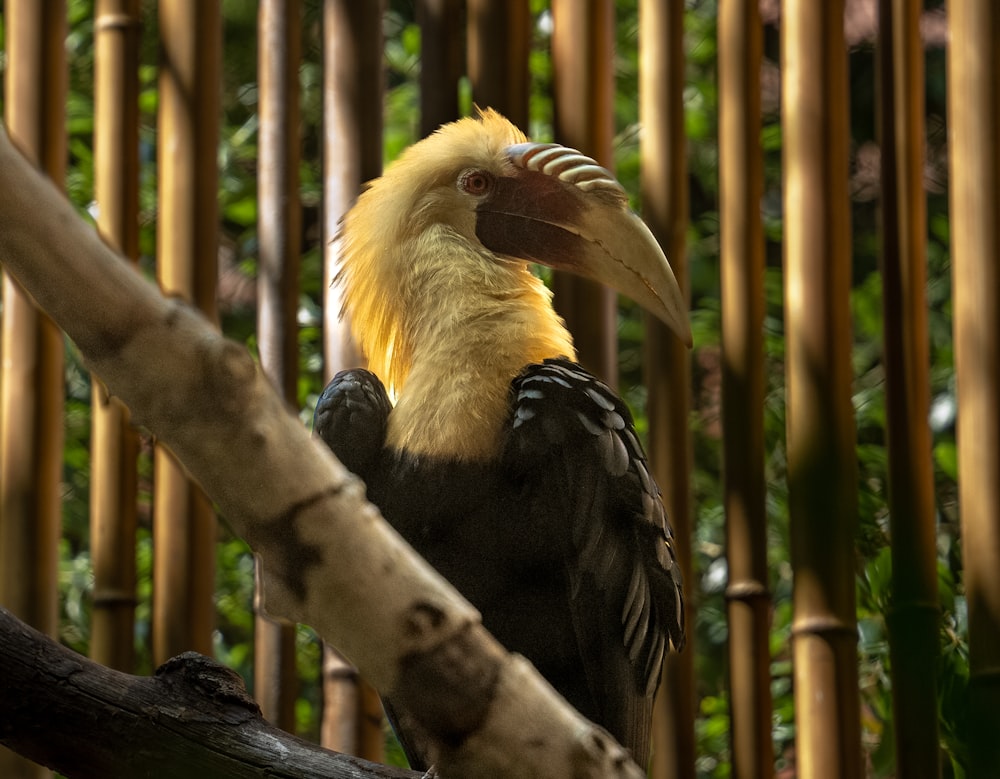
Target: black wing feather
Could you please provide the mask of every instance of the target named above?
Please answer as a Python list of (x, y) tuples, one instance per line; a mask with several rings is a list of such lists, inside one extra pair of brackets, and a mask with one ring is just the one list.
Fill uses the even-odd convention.
[(314, 414), (314, 434), (320, 437), (346, 467), (366, 481), (369, 473), (384, 447), (388, 417), (391, 407), (385, 388), (376, 375), (365, 369), (351, 369), (337, 373), (324, 390), (318, 400)]
[(512, 430), (504, 455), (510, 469), (523, 473), (536, 523), (553, 523), (537, 530), (554, 538), (567, 536), (572, 540), (565, 552), (569, 604), (591, 701), (571, 701), (587, 715), (601, 722), (642, 762), (648, 753), (652, 698), (658, 683), (663, 656), (668, 647), (681, 648), (684, 642), (681, 577), (659, 492), (651, 477), (630, 414), (622, 401), (606, 386), (573, 362), (561, 359), (527, 367), (512, 385)]

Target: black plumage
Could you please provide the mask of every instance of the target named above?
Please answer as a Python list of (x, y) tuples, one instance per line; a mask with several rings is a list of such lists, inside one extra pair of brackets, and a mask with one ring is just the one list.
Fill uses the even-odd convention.
[[(609, 388), (568, 359), (551, 359), (527, 367), (511, 382), (509, 414), (503, 432), (502, 455), (492, 462), (459, 462), (398, 452), (384, 445), (390, 403), (380, 380), (367, 370), (342, 371), (325, 390), (316, 408), (315, 430), (339, 458), (366, 482), (369, 497), (392, 525), (481, 611), (485, 626), (509, 649), (523, 654), (583, 714), (606, 728), (642, 761), (648, 751), (651, 708), (664, 652), (684, 644), (680, 575), (661, 501), (626, 406)], [(418, 766), (424, 756), (409, 754)]]

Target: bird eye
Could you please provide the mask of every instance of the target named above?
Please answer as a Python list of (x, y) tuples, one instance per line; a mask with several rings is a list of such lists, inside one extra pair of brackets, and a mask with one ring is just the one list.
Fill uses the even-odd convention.
[(477, 169), (473, 169), (463, 172), (458, 183), (461, 190), (473, 196), (481, 196), (486, 194), (492, 189), (493, 183), (493, 176), (486, 171)]

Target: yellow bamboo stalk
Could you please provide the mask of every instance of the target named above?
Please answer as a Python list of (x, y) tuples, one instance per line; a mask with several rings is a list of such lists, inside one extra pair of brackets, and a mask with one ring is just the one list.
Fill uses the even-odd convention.
[[(613, 171), (614, 106), (614, 4), (609, 0), (553, 0), (551, 7), (553, 26), (552, 40), (554, 133), (557, 141), (587, 154)], [(617, 296), (613, 291), (595, 282), (565, 273), (554, 273), (553, 280), (554, 304), (573, 335), (580, 363), (613, 387), (617, 387)]]
[(336, 239), (341, 218), (351, 206), (364, 183), (379, 176), (382, 168), (382, 147), (383, 41), (381, 24), (383, 0), (361, 3), (348, 0), (325, 0), (323, 29), (324, 43), (323, 113), (324, 121), (323, 173), (324, 297), (324, 367), (326, 381), (343, 368), (361, 365), (362, 357), (356, 345), (352, 343), (347, 323), (339, 320), (342, 303), (334, 278), (338, 269), (339, 243)]
[[(57, 584), (58, 542), (61, 531), (60, 487), (63, 443), (63, 339), (60, 331), (11, 277), (3, 272), (2, 289), (3, 298), (0, 385), (0, 603), (24, 621), (54, 637), (58, 627)], [(5, 11), (7, 62), (5, 77), (5, 122), (13, 143), (57, 183), (65, 176), (66, 14), (65, 0), (7, 0)], [(0, 775), (17, 779), (50, 776), (51, 772), (0, 748)]]
[[(668, 655), (654, 710), (652, 774), (653, 779), (692, 779), (695, 775), (694, 715), (695, 711), (694, 664), (694, 592), (690, 550), (692, 546), (692, 510), (690, 487), (692, 456), (688, 419), (691, 403), (689, 351), (659, 320), (645, 316), (644, 362), (648, 391), (649, 459), (674, 531), (683, 575), (688, 644), (682, 653)], [(643, 217), (665, 251), (682, 290), (689, 296), (689, 277), (686, 258), (686, 235), (689, 213), (683, 98), (684, 79), (683, 0), (641, 0), (639, 7), (640, 37), (639, 85), (640, 89), (640, 117), (643, 129), (641, 152), (641, 188)]]
[(992, 0), (953, 0), (949, 4), (948, 90), (952, 256), (956, 377), (958, 397), (958, 453), (964, 580), (969, 616), (969, 722), (970, 778), (995, 776), (1000, 760), (1000, 740), (995, 729), (1000, 713), (1000, 435), (1000, 274), (997, 263), (1000, 256), (1000, 97), (997, 86), (1000, 81), (1000, 6)]
[(782, 111), (785, 226), (785, 301), (788, 482), (794, 580), (793, 609), (793, 647), (798, 775), (804, 779), (850, 779), (861, 776), (859, 709), (856, 642), (854, 535), (857, 519), (855, 434), (851, 398), (851, 330), (849, 304), (851, 260), (848, 184), (848, 117), (846, 48), (843, 33), (843, 1), (790, 0), (782, 7)]
[[(0, 555), (0, 602), (22, 619), (54, 637), (57, 627), (56, 567), (61, 505), (59, 499), (62, 456), (62, 384), (63, 350), (61, 333), (35, 306), (12, 278), (4, 273), (3, 324), (2, 438), (0, 453), (0, 532)], [(61, 0), (34, 2), (11, 0), (6, 7), (7, 56), (5, 121), (11, 137), (20, 150), (57, 182), (65, 175), (64, 107), (66, 84), (64, 41), (66, 32), (65, 5)]]
[(900, 776), (932, 779), (940, 776), (936, 678), (927, 670), (937, 667), (941, 610), (937, 598), (937, 557), (931, 440), (928, 422), (930, 392), (926, 298), (926, 208), (923, 181), (924, 159), (924, 55), (919, 26), (922, 4), (919, 0), (881, 0), (879, 6), (879, 119), (882, 154), (882, 261), (889, 469), (890, 528), (893, 577), (893, 599), (888, 619), (893, 698), (896, 768)]
[[(339, 289), (332, 281), (338, 270), (340, 243), (335, 239), (342, 215), (351, 207), (364, 182), (379, 176), (382, 166), (382, 112), (383, 72), (382, 1), (358, 3), (353, 0), (326, 0), (324, 7), (324, 187), (324, 371), (327, 382), (338, 370), (363, 364), (363, 358), (351, 338), (347, 323), (339, 320), (341, 304)], [(383, 754), (382, 711), (377, 693), (335, 649), (324, 644), (321, 743), (328, 748), (380, 762)]]
[(530, 8), (527, 0), (467, 0), (467, 56), (473, 99), (480, 107), (492, 107), (503, 114), (527, 133), (529, 121), (529, 57), (531, 26)]
[(462, 0), (418, 0), (416, 4), (417, 21), (421, 32), (420, 111), (421, 136), (425, 136), (433, 132), (442, 124), (453, 121), (459, 117), (458, 90), (459, 80), (464, 72), (462, 28)]
[[(297, 410), (298, 360), (298, 311), (301, 228), (301, 209), (299, 199), (299, 69), (301, 58), (301, 4), (299, 0), (261, 0), (258, 15), (259, 124), (257, 337), (261, 366), (291, 408)], [(286, 731), (295, 732), (297, 692), (296, 625), (267, 617), (259, 607), (262, 601), (260, 576), (255, 577), (255, 613), (254, 694), (266, 719)]]
[[(159, 4), (161, 54), (158, 163), (160, 191), (157, 245), (159, 282), (164, 291), (188, 299), (214, 323), (217, 318), (215, 298), (218, 241), (217, 162), (221, 60), (221, 13), (219, 0), (175, 0)], [(169, 451), (158, 445), (154, 457), (154, 588), (152, 625), (154, 662), (160, 663), (186, 649), (212, 654), (211, 635), (215, 618), (213, 601), (216, 520), (205, 494), (191, 481)]]
[(763, 189), (763, 163), (760, 142), (761, 119), (760, 72), (762, 57), (762, 30), (758, 0), (721, 0), (718, 20), (720, 147), (720, 200), (724, 455), (724, 498), (726, 517), (726, 549), (728, 568), (727, 604), (729, 643), (732, 774), (739, 779), (771, 777), (774, 773), (771, 720), (769, 628), (771, 603), (767, 562), (767, 519), (765, 505), (763, 406), (764, 386), (762, 327), (764, 316), (764, 243), (760, 206)]
[[(127, 672), (134, 668), (134, 616), (136, 601), (135, 537), (137, 516), (137, 479), (138, 433), (130, 426), (128, 409), (117, 399), (110, 397), (100, 380), (92, 379), (91, 510), (91, 550), (94, 579), (90, 656), (99, 663)], [(98, 227), (105, 241), (134, 262), (138, 257), (138, 130), (139, 0), (98, 0), (95, 16), (95, 197), (98, 207)]]

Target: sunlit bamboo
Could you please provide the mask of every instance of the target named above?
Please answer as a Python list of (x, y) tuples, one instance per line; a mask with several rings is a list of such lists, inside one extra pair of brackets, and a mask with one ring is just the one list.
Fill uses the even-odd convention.
[[(136, 566), (135, 555), (139, 437), (130, 424), (128, 410), (116, 399), (109, 396), (101, 381), (93, 379), (90, 504), (91, 524), (91, 556), (94, 573), (94, 586), (90, 654), (97, 662), (124, 671), (132, 671), (134, 662), (134, 620), (136, 600)], [(138, 132), (138, 75), (140, 24), (138, 0), (99, 0), (95, 13), (95, 199), (98, 211), (98, 227), (105, 240), (133, 262), (138, 259), (138, 193), (139, 171)]]
[[(262, 0), (258, 10), (259, 130), (257, 336), (261, 367), (292, 409), (298, 409), (298, 322), (301, 215), (299, 199), (299, 68), (301, 56), (301, 3), (297, 0)], [(296, 625), (270, 618), (261, 612), (261, 580), (255, 577), (254, 694), (266, 719), (289, 732), (295, 732), (297, 691)]]
[(848, 190), (848, 142), (847, 60), (843, 29), (843, 1), (788, 0), (782, 7), (782, 95), (787, 430), (787, 460), (793, 577), (793, 653), (796, 717), (796, 751), (798, 776), (804, 779), (850, 779), (861, 776), (859, 702), (857, 674), (854, 535), (857, 524), (857, 483), (854, 422), (851, 395), (851, 326), (850, 319), (851, 243)]
[(971, 777), (984, 778), (994, 776), (1000, 763), (1000, 746), (996, 726), (1000, 712), (1000, 435), (1000, 234), (1000, 93), (996, 87), (1000, 78), (1000, 6), (993, 0), (953, 0), (949, 3), (948, 98), (951, 179), (950, 196), (956, 378), (958, 398), (958, 456), (964, 578), (969, 620), (969, 701), (967, 713)]
[[(221, 10), (219, 1), (177, 0), (159, 5), (161, 64), (159, 84), (158, 170), (160, 188), (157, 239), (157, 274), (163, 290), (191, 301), (213, 323), (217, 318), (215, 297), (218, 247), (217, 158), (220, 112), (221, 44)], [(215, 621), (214, 594), (216, 520), (207, 497), (188, 477), (169, 451), (158, 445), (154, 458), (154, 586), (152, 626), (154, 663), (190, 649), (212, 654), (211, 636)]]
[[(668, 654), (654, 712), (653, 749), (651, 775), (655, 779), (687, 779), (695, 777), (694, 715), (695, 711), (694, 663), (695, 641), (694, 631), (695, 591), (691, 561), (693, 512), (690, 483), (692, 455), (688, 416), (691, 405), (689, 350), (659, 321), (646, 315), (643, 352), (648, 397), (647, 410), (649, 421), (648, 454), (674, 533), (684, 578), (685, 616), (688, 644), (681, 654)], [(642, 0), (639, 7), (640, 35), (640, 118), (643, 130), (641, 149), (641, 187), (642, 215), (667, 255), (682, 290), (689, 295), (686, 241), (689, 213), (683, 98), (685, 61), (683, 42), (684, 1)]]
[[(0, 604), (41, 631), (55, 637), (58, 626), (57, 589), (58, 544), (61, 531), (61, 489), (63, 435), (63, 335), (5, 272), (2, 281), (2, 374), (0, 378)], [(5, 73), (5, 124), (16, 145), (54, 180), (61, 183), (65, 175), (66, 11), (64, 0), (8, 0), (4, 9), (7, 63)], [(0, 747), (0, 775), (24, 779), (51, 776), (50, 772)]]
[[(383, 36), (382, 29), (383, 1), (358, 3), (353, 0), (325, 0), (323, 25), (324, 79), (323, 221), (324, 249), (324, 377), (327, 381), (339, 370), (360, 365), (363, 359), (351, 338), (346, 322), (340, 320), (341, 303), (339, 287), (332, 282), (339, 266), (339, 242), (335, 240), (342, 215), (350, 208), (364, 183), (378, 176), (382, 167)], [(380, 761), (383, 747), (381, 704), (374, 690), (334, 648), (324, 645), (322, 669), (323, 695), (321, 742), (325, 747)]]
[(719, 7), (719, 52), (721, 295), (722, 302), (724, 495), (726, 518), (726, 551), (728, 567), (727, 610), (729, 625), (729, 645), (732, 775), (741, 779), (764, 779), (774, 774), (771, 722), (770, 659), (769, 638), (771, 602), (767, 561), (767, 517), (765, 508), (763, 323), (764, 317), (764, 241), (760, 207), (763, 189), (763, 163), (760, 142), (761, 121), (760, 76), (763, 34), (757, 0), (722, 0)]

